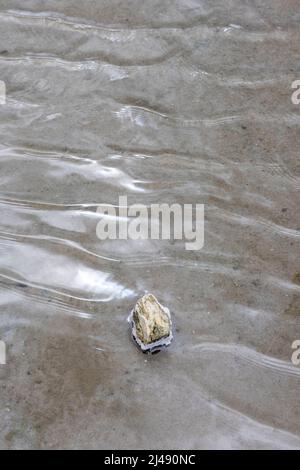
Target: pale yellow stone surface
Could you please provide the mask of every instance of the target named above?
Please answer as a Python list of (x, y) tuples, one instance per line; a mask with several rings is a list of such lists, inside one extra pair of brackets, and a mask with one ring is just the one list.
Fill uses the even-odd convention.
[(150, 344), (161, 339), (169, 336), (171, 331), (171, 321), (169, 316), (159, 303), (154, 295), (150, 294), (141, 298), (137, 303), (133, 314), (133, 318), (135, 323), (137, 336), (143, 344)]

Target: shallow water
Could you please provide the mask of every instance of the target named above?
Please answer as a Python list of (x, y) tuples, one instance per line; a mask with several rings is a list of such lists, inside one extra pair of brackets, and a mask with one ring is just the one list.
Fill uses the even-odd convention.
[[(300, 106), (291, 104), (292, 82), (300, 78), (300, 9), (298, 0), (162, 0), (95, 0), (77, 1), (0, 0), (0, 79), (7, 84), (7, 102), (0, 106), (0, 339), (7, 343), (7, 365), (0, 367), (0, 448), (157, 448), (161, 449), (200, 448), (300, 448), (299, 390), (300, 368), (291, 363), (292, 342), (300, 338), (300, 292), (299, 271), (300, 225), (299, 194), (300, 184), (299, 147)], [(117, 204), (119, 195), (127, 195), (129, 203), (204, 203), (206, 208), (205, 247), (199, 252), (187, 252), (182, 242), (150, 241), (99, 241), (96, 236), (98, 203)], [(126, 319), (138, 296), (151, 291), (172, 311), (176, 325), (176, 340), (168, 351), (152, 357), (144, 357), (130, 341)]]

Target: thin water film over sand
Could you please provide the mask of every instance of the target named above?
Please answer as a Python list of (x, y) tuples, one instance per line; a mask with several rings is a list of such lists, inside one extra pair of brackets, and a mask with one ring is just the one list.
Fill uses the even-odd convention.
[[(292, 362), (292, 344), (300, 338), (300, 231), (299, 188), (300, 105), (292, 101), (292, 84), (300, 78), (300, 6), (297, 0), (146, 0), (85, 0), (27, 0), (0, 0), (0, 81), (6, 85), (6, 99), (0, 99), (0, 340), (6, 344), (6, 365), (0, 365), (0, 447), (4, 449), (117, 449), (209, 449), (300, 448), (299, 365)], [(129, 204), (205, 204), (205, 245), (201, 251), (186, 251), (183, 241), (100, 241), (96, 235), (99, 203), (116, 204), (120, 195), (127, 196)], [(137, 299), (149, 291), (171, 310), (176, 330), (174, 343), (167, 351), (151, 357), (141, 354), (131, 340), (126, 320)]]

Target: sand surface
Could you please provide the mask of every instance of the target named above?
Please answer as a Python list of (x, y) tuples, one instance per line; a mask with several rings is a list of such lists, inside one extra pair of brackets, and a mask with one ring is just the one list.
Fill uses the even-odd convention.
[[(209, 449), (300, 448), (300, 367), (292, 364), (292, 343), (300, 337), (300, 164), (300, 107), (291, 102), (293, 80), (300, 80), (300, 6), (298, 0), (85, 0), (0, 0), (0, 79), (7, 84), (7, 103), (0, 108), (0, 339), (7, 344), (7, 364), (0, 366), (0, 447), (4, 449), (140, 449)], [(98, 203), (118, 204), (118, 196), (127, 194), (129, 203), (205, 203), (205, 246), (201, 251), (187, 252), (182, 241), (98, 241), (96, 234)], [(145, 358), (130, 340), (126, 319), (137, 298), (150, 291), (172, 311), (176, 329), (175, 342), (166, 353)]]

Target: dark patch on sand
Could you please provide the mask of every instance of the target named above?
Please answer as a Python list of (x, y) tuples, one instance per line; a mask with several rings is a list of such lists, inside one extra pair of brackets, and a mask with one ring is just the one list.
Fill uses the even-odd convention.
[(293, 281), (294, 283), (300, 285), (300, 273), (298, 273), (294, 276)]
[(298, 295), (294, 295), (292, 300), (288, 307), (285, 311), (284, 313), (285, 315), (294, 316), (300, 316), (300, 295), (296, 294)]

